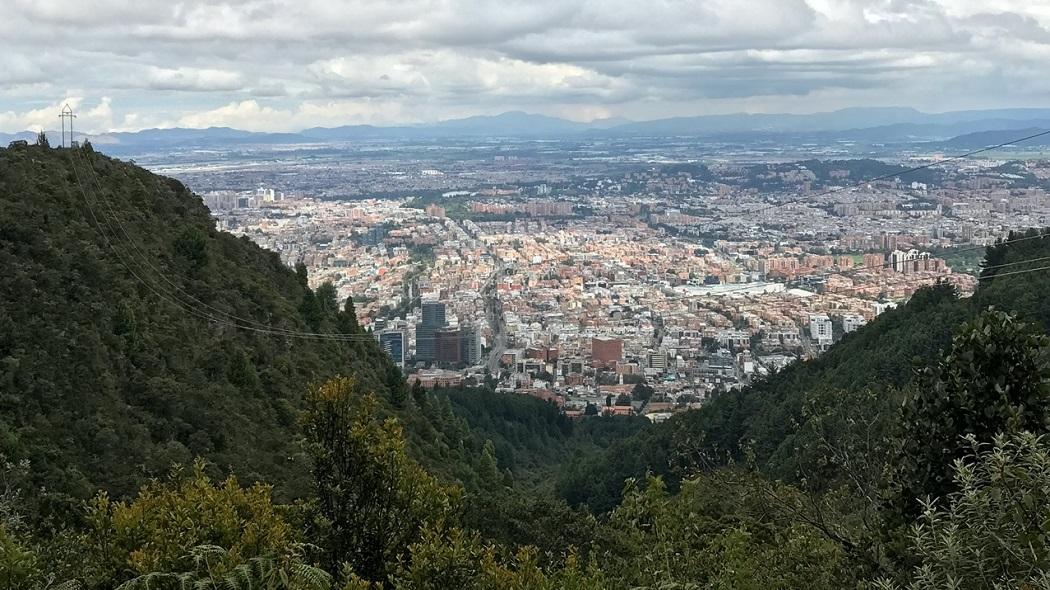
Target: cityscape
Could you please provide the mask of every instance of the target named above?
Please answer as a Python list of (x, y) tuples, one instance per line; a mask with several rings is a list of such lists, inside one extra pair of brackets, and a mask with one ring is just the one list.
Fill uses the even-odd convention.
[(1050, 80), (1050, 0), (1, 0), (0, 5), (0, 590), (1050, 590)]
[[(544, 157), (492, 155), (488, 160), (421, 159), (410, 163), (384, 162), (357, 174), (355, 159), (333, 168), (303, 159), (293, 174), (253, 178), (252, 166), (232, 163), (218, 171), (205, 171), (183, 161), (173, 173), (200, 186), (218, 227), (279, 253), (286, 265), (304, 264), (314, 287), (331, 282), (341, 300), (352, 297), (360, 320), (411, 381), (429, 388), (489, 383), (499, 391), (552, 401), (568, 416), (641, 414), (656, 422), (775, 372), (800, 359), (811, 359), (923, 287), (946, 282), (964, 295), (974, 291), (983, 249), (1015, 231), (1045, 225), (1050, 217), (1050, 201), (1043, 187), (1050, 173), (1045, 159), (948, 158), (946, 153), (914, 154), (898, 162), (864, 159), (756, 162), (754, 156), (674, 162), (665, 156), (610, 153), (571, 175), (549, 146)], [(370, 179), (365, 191), (355, 188), (362, 177)], [(579, 144), (562, 157), (574, 161)], [(232, 188), (253, 179), (259, 186)]]

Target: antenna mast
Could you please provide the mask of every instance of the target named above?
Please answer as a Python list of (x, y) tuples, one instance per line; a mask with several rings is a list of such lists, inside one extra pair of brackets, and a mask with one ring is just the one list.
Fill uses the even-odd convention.
[(68, 103), (64, 105), (59, 116), (62, 124), (62, 147), (66, 147), (66, 119), (69, 119), (69, 147), (73, 147), (73, 142), (74, 138), (73, 131), (73, 121), (76, 117)]

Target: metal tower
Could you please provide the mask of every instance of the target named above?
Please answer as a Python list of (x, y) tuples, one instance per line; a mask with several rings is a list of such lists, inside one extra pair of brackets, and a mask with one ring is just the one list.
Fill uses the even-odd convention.
[[(64, 106), (59, 116), (62, 124), (62, 147), (72, 147), (74, 139), (73, 132), (73, 121), (76, 117), (68, 103), (64, 105)], [(66, 119), (69, 119), (68, 128), (69, 126), (69, 146), (66, 145)]]

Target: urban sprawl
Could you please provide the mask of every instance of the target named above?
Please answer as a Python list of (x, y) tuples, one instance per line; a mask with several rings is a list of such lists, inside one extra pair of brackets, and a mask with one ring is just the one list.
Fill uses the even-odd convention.
[(527, 174), (520, 163), (497, 155), (479, 172), (461, 164), (445, 169), (399, 164), (397, 172), (378, 171), (406, 194), (375, 198), (361, 193), (383, 193), (371, 168), (369, 190), (347, 195), (261, 186), (208, 190), (204, 196), (220, 227), (274, 250), (290, 265), (306, 264), (313, 287), (330, 281), (342, 299), (352, 296), (361, 322), (414, 381), (427, 388), (486, 382), (500, 390), (534, 396), (558, 404), (567, 415), (644, 414), (656, 422), (801, 359), (812, 358), (924, 286), (947, 282), (965, 294), (975, 289), (983, 248), (1015, 230), (1048, 225), (1050, 200), (1043, 188), (1050, 166), (1040, 161), (960, 160), (876, 180), (885, 164), (871, 160), (782, 163), (653, 164), (572, 176), (559, 169)]

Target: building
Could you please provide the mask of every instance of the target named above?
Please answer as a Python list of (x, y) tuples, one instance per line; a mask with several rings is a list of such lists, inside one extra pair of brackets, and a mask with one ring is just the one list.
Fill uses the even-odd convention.
[(460, 340), (462, 362), (469, 366), (479, 365), (482, 361), (482, 356), (481, 335), (478, 326), (472, 324), (463, 326), (460, 330), (461, 339)]
[(915, 249), (905, 251), (897, 250), (891, 253), (891, 261), (893, 269), (897, 272), (902, 273), (910, 273), (928, 271), (944, 271), (946, 267), (943, 259), (937, 258), (933, 258), (929, 252), (920, 252)]
[(854, 332), (862, 326), (866, 325), (867, 321), (863, 316), (853, 314), (843, 316), (843, 333), (849, 333)]
[(428, 301), (422, 303), (421, 310), (422, 321), (417, 325), (416, 334), (416, 359), (422, 361), (436, 361), (436, 332), (446, 326), (446, 305), (442, 302)]
[(421, 309), (422, 323), (429, 326), (440, 327), (445, 326), (447, 321), (446, 314), (446, 303), (437, 301), (428, 301), (422, 303)]
[(592, 364), (595, 366), (605, 366), (622, 361), (623, 355), (623, 340), (615, 338), (606, 338), (596, 337), (591, 339), (591, 350)]
[(462, 355), (461, 334), (459, 329), (455, 328), (441, 328), (434, 331), (434, 360), (440, 365), (457, 366), (462, 363)]
[(648, 352), (647, 364), (649, 368), (656, 369), (660, 371), (663, 371), (667, 369), (667, 352), (660, 350)]
[(380, 348), (389, 356), (398, 367), (404, 368), (406, 359), (406, 344), (407, 338), (404, 330), (394, 329), (380, 331), (378, 335)]
[(876, 316), (880, 315), (886, 311), (896, 308), (897, 304), (894, 302), (881, 302), (877, 301), (872, 303), (873, 308)]
[(810, 316), (810, 335), (819, 347), (825, 348), (831, 345), (833, 340), (833, 332), (832, 323), (829, 317), (824, 314), (815, 314)]
[(884, 254), (878, 253), (871, 253), (867, 254), (864, 254), (862, 264), (864, 268), (877, 272), (881, 271), (885, 264), (885, 258)]

